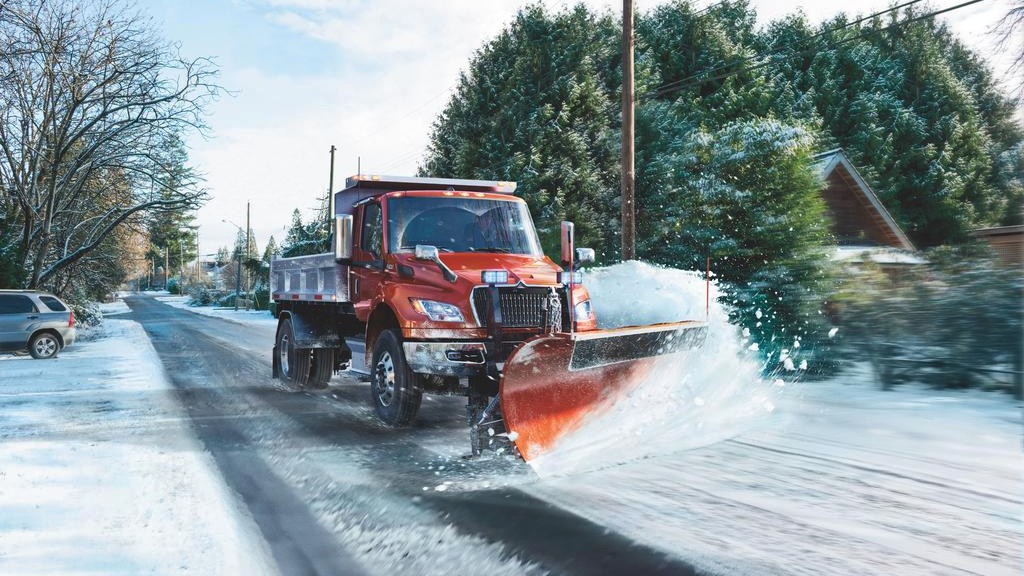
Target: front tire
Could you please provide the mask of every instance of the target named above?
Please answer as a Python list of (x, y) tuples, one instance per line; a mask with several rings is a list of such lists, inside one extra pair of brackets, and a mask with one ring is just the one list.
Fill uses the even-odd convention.
[(287, 318), (280, 321), (277, 334), (277, 344), (276, 348), (281, 378), (299, 386), (305, 386), (309, 380), (311, 369), (311, 357), (310, 350), (295, 348), (294, 343), (294, 334), (291, 321)]
[(56, 357), (61, 348), (59, 339), (53, 334), (48, 332), (44, 332), (34, 335), (29, 343), (29, 351), (32, 357), (36, 359), (48, 359)]
[(407, 425), (415, 418), (422, 400), (422, 391), (417, 385), (417, 377), (406, 364), (400, 338), (395, 330), (385, 330), (376, 339), (373, 350), (371, 366), (371, 401), (378, 417), (386, 424), (397, 427)]

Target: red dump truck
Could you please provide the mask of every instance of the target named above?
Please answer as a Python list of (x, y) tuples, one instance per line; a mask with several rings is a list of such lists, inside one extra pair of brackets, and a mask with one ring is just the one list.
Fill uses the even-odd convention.
[(529, 460), (551, 449), (558, 439), (613, 403), (618, 395), (636, 385), (653, 367), (658, 356), (677, 353), (703, 344), (707, 329), (703, 321), (695, 321), (601, 330), (578, 266), (595, 258), (593, 250), (573, 247), (573, 224), (562, 223), (561, 267), (543, 253), (527, 204), (514, 194), (515, 182), (353, 175), (334, 196), (333, 252), (271, 261), (271, 288), (278, 324), (273, 353), (273, 376), (309, 388), (324, 388), (336, 372), (349, 369), (370, 382), (369, 398), (380, 420), (401, 427), (414, 421), (424, 393), (467, 395), (471, 445), (474, 455), (486, 448), (509, 448)]

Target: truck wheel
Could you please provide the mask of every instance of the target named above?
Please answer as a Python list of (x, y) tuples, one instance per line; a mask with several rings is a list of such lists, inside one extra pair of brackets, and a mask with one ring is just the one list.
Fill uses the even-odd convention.
[(307, 386), (308, 388), (317, 389), (322, 389), (327, 387), (329, 382), (333, 376), (335, 363), (335, 349), (314, 349), (312, 352), (311, 369)]
[(385, 330), (377, 337), (373, 350), (371, 368), (371, 401), (379, 418), (387, 424), (394, 426), (403, 426), (408, 424), (414, 419), (422, 400), (422, 392), (416, 385), (417, 377), (406, 365), (400, 339), (395, 330)]
[(279, 324), (277, 335), (277, 351), (281, 378), (303, 387), (308, 381), (310, 374), (311, 353), (309, 349), (299, 349), (294, 347), (294, 335), (290, 319), (284, 319)]

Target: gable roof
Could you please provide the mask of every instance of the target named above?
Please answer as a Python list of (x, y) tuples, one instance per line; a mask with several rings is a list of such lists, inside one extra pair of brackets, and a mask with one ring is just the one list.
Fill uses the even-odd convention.
[[(870, 219), (883, 237), (886, 245), (913, 251), (915, 247), (887, 210), (842, 149), (838, 148), (814, 155), (815, 162), (813, 166), (823, 181), (829, 183), (838, 177), (853, 185), (848, 187), (854, 191), (856, 203), (870, 215)], [(826, 201), (834, 213), (835, 209), (826, 193)]]

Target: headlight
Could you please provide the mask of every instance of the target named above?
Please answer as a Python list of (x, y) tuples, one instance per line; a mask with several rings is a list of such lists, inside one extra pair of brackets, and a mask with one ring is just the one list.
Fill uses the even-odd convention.
[(583, 284), (583, 276), (582, 272), (577, 270), (572, 272), (558, 272), (558, 283), (565, 285), (569, 284), (571, 278), (573, 284), (578, 285)]
[(481, 274), (482, 282), (485, 284), (504, 284), (508, 282), (509, 274), (507, 270), (484, 270)]
[(576, 321), (586, 321), (593, 318), (593, 312), (590, 300), (586, 300), (576, 304), (574, 307), (574, 315)]
[(414, 297), (411, 301), (416, 311), (428, 317), (433, 321), (448, 322), (464, 322), (464, 318), (460, 310), (452, 304), (428, 300), (416, 299)]

